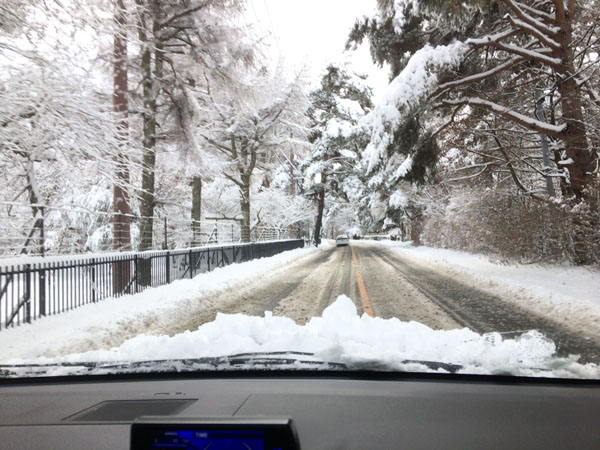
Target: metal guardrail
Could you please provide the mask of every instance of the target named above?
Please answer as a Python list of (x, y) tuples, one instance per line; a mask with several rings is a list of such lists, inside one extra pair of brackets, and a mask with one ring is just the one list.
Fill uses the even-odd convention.
[(114, 297), (141, 292), (149, 287), (164, 285), (179, 279), (190, 278), (218, 267), (264, 257), (269, 257), (285, 251), (303, 247), (305, 241), (298, 239), (269, 242), (261, 242), (214, 247), (208, 247), (169, 251), (154, 251), (53, 261), (0, 266), (0, 330), (26, 323), (44, 316), (57, 314), (110, 297)]

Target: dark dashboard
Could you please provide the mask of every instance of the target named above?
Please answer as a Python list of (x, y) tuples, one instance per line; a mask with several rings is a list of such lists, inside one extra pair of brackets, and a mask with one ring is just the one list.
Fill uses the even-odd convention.
[(465, 449), (548, 449), (557, 448), (600, 449), (600, 382), (455, 375), (413, 374), (272, 372), (152, 375), (123, 377), (111, 376), (22, 380), (3, 380), (0, 386), (0, 449), (130, 449), (132, 424), (141, 417), (156, 416), (189, 430), (207, 418), (261, 424), (286, 416), (292, 419), (302, 449), (421, 449), (442, 448)]

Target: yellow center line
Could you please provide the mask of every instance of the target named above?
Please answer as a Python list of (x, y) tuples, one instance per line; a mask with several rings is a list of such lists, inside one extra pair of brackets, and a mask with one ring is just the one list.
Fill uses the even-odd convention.
[(360, 270), (357, 257), (352, 246), (350, 246), (352, 254), (354, 264), (355, 272), (355, 277), (357, 281), (359, 293), (360, 294), (363, 311), (372, 317), (374, 317), (374, 313), (367, 292)]

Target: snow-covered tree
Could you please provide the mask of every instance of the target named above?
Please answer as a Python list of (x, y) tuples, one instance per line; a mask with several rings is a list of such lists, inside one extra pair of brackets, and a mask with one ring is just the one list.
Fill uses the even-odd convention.
[[(547, 176), (559, 179), (563, 198), (573, 197), (577, 202), (588, 197), (590, 205), (594, 203), (594, 187), (597, 97), (592, 87), (597, 71), (596, 26), (598, 14), (596, 1), (514, 1), (510, 0), (453, 2), (426, 0), (380, 0), (376, 16), (359, 20), (350, 36), (349, 45), (355, 44), (368, 37), (375, 62), (390, 64), (392, 79), (388, 91), (368, 118), (371, 131), (371, 143), (368, 149), (370, 184), (379, 185), (380, 198), (391, 209), (390, 197), (396, 192), (401, 196), (413, 190), (405, 182), (432, 180), (438, 159), (454, 148), (465, 165), (442, 168), (437, 179), (447, 183), (479, 183), (482, 188), (498, 188), (531, 196), (547, 202)], [(540, 138), (549, 140), (549, 157), (544, 161), (540, 148)]]
[(439, 20), (428, 2), (404, 1), (378, 1), (379, 9), (373, 17), (365, 17), (357, 21), (348, 39), (347, 48), (352, 48), (368, 38), (373, 59), (380, 66), (387, 65), (390, 69), (390, 84), (372, 111), (362, 122), (370, 135), (369, 144), (362, 156), (367, 162), (362, 211), (364, 224), (379, 230), (384, 222), (400, 224), (403, 215), (418, 216), (418, 208), (407, 206), (419, 204), (408, 200), (412, 192), (411, 183), (423, 183), (430, 179), (439, 155), (439, 148), (433, 134), (438, 126), (435, 112), (427, 109), (427, 98), (438, 84), (441, 76), (458, 68), (466, 47), (455, 39), (465, 37), (481, 18), (478, 14), (452, 22)]
[[(140, 48), (139, 63), (142, 90), (140, 110), (142, 115), (143, 168), (140, 195), (140, 228), (141, 233), (140, 250), (152, 248), (153, 224), (156, 201), (155, 182), (157, 167), (157, 143), (162, 139), (167, 145), (180, 142), (186, 157), (191, 155), (197, 157), (200, 150), (190, 129), (193, 118), (193, 108), (188, 103), (189, 91), (205, 85), (205, 79), (210, 78), (214, 84), (219, 84), (227, 89), (235, 89), (230, 81), (239, 77), (239, 73), (254, 60), (254, 50), (244, 35), (244, 29), (233, 21), (242, 10), (243, 0), (188, 0), (174, 3), (166, 0), (136, 0), (137, 28)], [(198, 206), (201, 187), (201, 179), (196, 175), (196, 196)]]
[[(16, 228), (25, 229), (22, 244), (23, 251), (39, 251), (44, 249), (32, 248), (34, 234), (38, 237), (44, 231), (44, 218), (52, 223), (74, 188), (85, 189), (102, 179), (115, 180), (115, 156), (121, 152), (111, 105), (110, 84), (106, 83), (97, 64), (97, 57), (102, 45), (110, 43), (110, 33), (103, 33), (93, 45), (86, 39), (76, 40), (75, 36), (88, 38), (98, 33), (100, 21), (95, 19), (96, 6), (80, 9), (77, 2), (63, 4), (20, 1), (2, 5), (3, 20), (0, 30), (0, 65), (2, 69), (0, 80), (0, 148), (1, 168), (6, 184), (3, 194), (3, 200), (16, 208), (25, 198), (32, 210), (34, 219), (30, 222), (23, 217), (6, 217), (7, 221), (22, 220)], [(90, 168), (90, 162), (96, 162), (98, 169), (94, 177), (85, 174)], [(57, 221), (57, 226), (68, 228), (73, 223)]]
[(315, 223), (314, 238), (316, 246), (320, 244), (326, 195), (332, 195), (347, 202), (356, 200), (356, 190), (352, 180), (357, 181), (360, 168), (359, 164), (361, 152), (366, 144), (364, 130), (358, 125), (372, 106), (371, 99), (371, 89), (365, 84), (365, 78), (352, 72), (343, 64), (329, 64), (321, 77), (321, 87), (310, 94), (311, 105), (308, 114), (311, 124), (311, 133), (309, 137), (312, 147), (312, 155), (304, 162), (306, 176), (310, 178), (316, 177), (318, 182), (311, 187), (311, 192), (317, 199), (317, 215)]
[(249, 240), (251, 223), (251, 189), (253, 176), (257, 170), (262, 171), (267, 170), (275, 160), (274, 155), (300, 139), (305, 134), (304, 123), (305, 98), (299, 78), (287, 83), (281, 76), (262, 70), (255, 74), (255, 78), (246, 82), (246, 93), (215, 90), (209, 87), (199, 107), (202, 112), (198, 133), (210, 149), (223, 159), (219, 169), (225, 178), (238, 187), (240, 195), (242, 238), (245, 241)]
[[(570, 188), (576, 199), (580, 200), (589, 195), (588, 186), (592, 183), (595, 157), (588, 143), (581, 87), (589, 83), (588, 78), (594, 71), (595, 61), (585, 61), (591, 47), (579, 46), (587, 33), (594, 33), (595, 25), (579, 30), (583, 35), (577, 36), (575, 28), (582, 10), (575, 0), (536, 1), (520, 2), (512, 0), (500, 0), (495, 3), (498, 18), (492, 31), (464, 41), (469, 50), (463, 63), (470, 66), (470, 70), (464, 76), (442, 83), (435, 92), (443, 104), (457, 109), (464, 105), (483, 110), (525, 129), (557, 139), (564, 151), (563, 165), (568, 171)], [(554, 116), (555, 123), (549, 123), (536, 117), (534, 91), (536, 87), (560, 107)], [(515, 99), (515, 95), (519, 86), (521, 95)], [(513, 100), (521, 100), (521, 105)]]
[(254, 220), (253, 227), (267, 227), (274, 230), (280, 235), (284, 234), (292, 227), (297, 226), (302, 224), (312, 217), (311, 201), (301, 195), (291, 195), (283, 189), (272, 186), (269, 188), (262, 188), (255, 193), (253, 202), (254, 206)]

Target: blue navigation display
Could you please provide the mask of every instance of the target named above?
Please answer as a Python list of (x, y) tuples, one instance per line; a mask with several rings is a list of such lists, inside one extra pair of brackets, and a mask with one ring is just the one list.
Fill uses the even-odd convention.
[(265, 450), (265, 440), (264, 431), (260, 430), (201, 430), (181, 429), (175, 430), (166, 430), (160, 435), (154, 437), (153, 449), (165, 449), (232, 450)]

